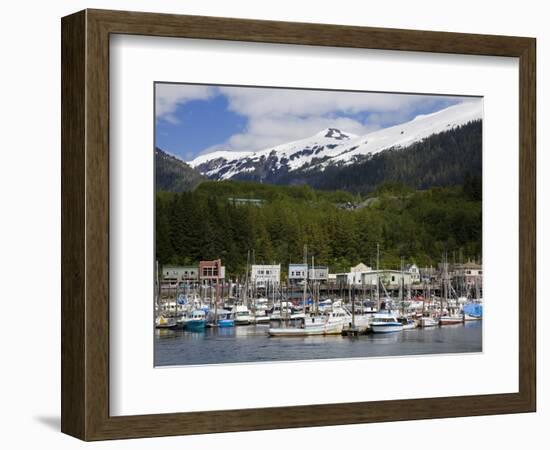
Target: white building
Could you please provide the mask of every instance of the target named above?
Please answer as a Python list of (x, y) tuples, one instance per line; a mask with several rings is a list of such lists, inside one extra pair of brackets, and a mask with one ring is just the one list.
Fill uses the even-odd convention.
[(462, 285), (467, 288), (478, 287), (482, 286), (483, 278), (483, 274), (482, 265), (470, 261), (464, 264), (456, 264), (450, 274), (451, 278), (454, 278), (458, 285)]
[(309, 268), (308, 273), (308, 277), (310, 280), (317, 281), (327, 281), (329, 277), (329, 271), (328, 267), (324, 266), (316, 266), (313, 268)]
[(304, 281), (307, 278), (308, 266), (307, 264), (289, 264), (288, 273), (288, 278), (291, 283), (294, 282)]
[(368, 266), (363, 263), (359, 263), (358, 265), (350, 268), (350, 272), (348, 274), (348, 284), (355, 285), (363, 285), (363, 278), (364, 274), (371, 272), (372, 268)]
[(411, 281), (413, 284), (418, 283), (420, 283), (421, 280), (420, 271), (417, 265), (413, 263), (413, 264), (408, 265), (406, 266), (406, 270), (411, 276)]
[(306, 264), (289, 264), (289, 279), (303, 280), (307, 277), (308, 265)]
[(362, 282), (366, 285), (376, 285), (379, 278), (381, 284), (388, 289), (396, 289), (403, 283), (407, 287), (411, 286), (412, 280), (411, 272), (402, 272), (398, 270), (374, 270), (362, 274)]
[(368, 266), (363, 263), (359, 263), (359, 264), (355, 266), (350, 268), (350, 272), (337, 274), (336, 279), (337, 284), (348, 286), (348, 285), (359, 286), (363, 285), (363, 279), (365, 274), (372, 272), (372, 268)]
[(264, 288), (268, 286), (276, 286), (280, 284), (280, 279), (281, 269), (280, 264), (276, 265), (251, 265), (251, 280), (257, 288)]

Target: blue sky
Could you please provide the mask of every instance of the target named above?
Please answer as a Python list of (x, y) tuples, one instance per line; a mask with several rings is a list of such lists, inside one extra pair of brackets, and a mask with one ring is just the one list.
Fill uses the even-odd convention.
[(156, 146), (187, 161), (201, 154), (217, 150), (244, 151), (262, 150), (268, 147), (308, 137), (328, 127), (336, 127), (346, 132), (360, 135), (382, 128), (411, 120), (417, 115), (434, 112), (454, 104), (471, 100), (466, 97), (449, 97), (428, 95), (309, 90), (157, 83), (155, 87), (156, 117)]

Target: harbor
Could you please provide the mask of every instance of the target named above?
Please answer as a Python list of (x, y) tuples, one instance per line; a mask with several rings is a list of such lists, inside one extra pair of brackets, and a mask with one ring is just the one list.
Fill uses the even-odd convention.
[(299, 264), (290, 264), (283, 275), (280, 264), (262, 265), (250, 264), (250, 254), (243, 277), (227, 279), (221, 259), (199, 262), (198, 266), (157, 268), (155, 312), (155, 365), (187, 365), (265, 361), (276, 361), (475, 352), (482, 351), (482, 322), (483, 314), (481, 265), (473, 262), (449, 264), (445, 255), (437, 268), (419, 268), (414, 264), (406, 265), (402, 259), (400, 268), (382, 270), (377, 262), (375, 269), (360, 262), (347, 272), (332, 274), (329, 267), (316, 265), (314, 256), (309, 259), (304, 247), (304, 261)]

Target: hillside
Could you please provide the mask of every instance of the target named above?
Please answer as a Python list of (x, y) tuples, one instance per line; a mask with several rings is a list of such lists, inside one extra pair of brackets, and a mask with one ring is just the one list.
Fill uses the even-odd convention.
[(197, 171), (181, 160), (165, 152), (158, 148), (155, 148), (155, 184), (156, 190), (175, 192), (182, 192), (191, 190), (206, 178)]
[(422, 189), (461, 184), (467, 176), (482, 177), (482, 124), (480, 120), (453, 129), (433, 135), (404, 149), (392, 148), (368, 157), (352, 165), (329, 165), (323, 171), (305, 169), (285, 174), (275, 182), (283, 184), (293, 184), (306, 183), (318, 189), (332, 190), (336, 189), (365, 194), (374, 190), (380, 183), (397, 182), (402, 183), (416, 189)]
[[(424, 265), (437, 265), (444, 251), (460, 251), (465, 258), (479, 258), (481, 254), (482, 213), (479, 180), (469, 177), (463, 186), (415, 191), (400, 184), (383, 184), (372, 193), (369, 202), (365, 197), (344, 192), (331, 192), (315, 190), (307, 186), (280, 186), (236, 181), (204, 182), (192, 192), (157, 194), (156, 209), (156, 257), (162, 263), (193, 264), (201, 260), (221, 257), (227, 267), (228, 275), (234, 277), (243, 274), (248, 250), (254, 250), (255, 263), (281, 263), (284, 271), (289, 262), (302, 261), (303, 246), (307, 244), (309, 255), (315, 255), (317, 264), (330, 266), (332, 272), (343, 271), (360, 262), (373, 263), (376, 256), (376, 243), (381, 245), (381, 267), (398, 267), (401, 255), (408, 261)], [(261, 203), (238, 203), (232, 200), (236, 198), (262, 199)]]

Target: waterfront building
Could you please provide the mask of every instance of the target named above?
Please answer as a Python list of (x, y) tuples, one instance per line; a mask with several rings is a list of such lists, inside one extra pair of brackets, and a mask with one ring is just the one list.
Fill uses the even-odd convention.
[(348, 275), (348, 284), (355, 286), (363, 285), (363, 276), (368, 273), (372, 272), (372, 268), (363, 263), (359, 263), (359, 264), (355, 266), (350, 268), (350, 272)]
[(256, 288), (265, 288), (269, 286), (278, 286), (280, 283), (281, 268), (279, 263), (276, 265), (251, 265), (251, 280)]
[(316, 267), (309, 268), (308, 271), (308, 279), (315, 281), (319, 281), (324, 282), (328, 281), (329, 275), (329, 270), (327, 266), (314, 266)]
[(483, 275), (482, 266), (474, 262), (470, 261), (463, 264), (455, 264), (449, 274), (455, 285), (459, 286), (463, 289), (473, 289), (482, 287)]
[(408, 272), (402, 272), (399, 270), (391, 270), (385, 269), (383, 270), (373, 270), (362, 274), (362, 282), (365, 286), (378, 284), (377, 283), (378, 278), (381, 284), (387, 289), (399, 289), (403, 279), (404, 287), (410, 287), (412, 283), (412, 274)]
[(198, 272), (199, 268), (196, 266), (164, 266), (162, 269), (162, 276), (163, 280), (168, 281), (180, 282), (183, 281), (198, 281)]
[(414, 284), (420, 283), (421, 279), (420, 270), (417, 265), (413, 263), (414, 264), (409, 264), (405, 266), (405, 270), (409, 273), (411, 274), (411, 282)]
[(302, 284), (306, 279), (307, 281), (308, 265), (306, 264), (289, 264), (288, 273), (288, 280), (291, 285)]
[(173, 288), (177, 287), (181, 283), (194, 283), (198, 282), (199, 267), (195, 266), (179, 266), (170, 265), (162, 267), (161, 278), (161, 286), (165, 288)]
[(336, 283), (340, 286), (361, 286), (363, 283), (363, 275), (372, 272), (372, 268), (368, 266), (363, 263), (359, 263), (359, 264), (355, 266), (350, 268), (350, 272), (340, 273), (335, 275), (336, 279)]
[(434, 267), (430, 266), (430, 267), (419, 268), (420, 279), (420, 283), (432, 283), (437, 281), (437, 271)]
[(225, 277), (225, 266), (222, 266), (221, 260), (219, 258), (218, 260), (208, 261), (200, 261), (199, 266), (199, 277), (200, 281), (206, 283), (218, 280), (223, 280)]

